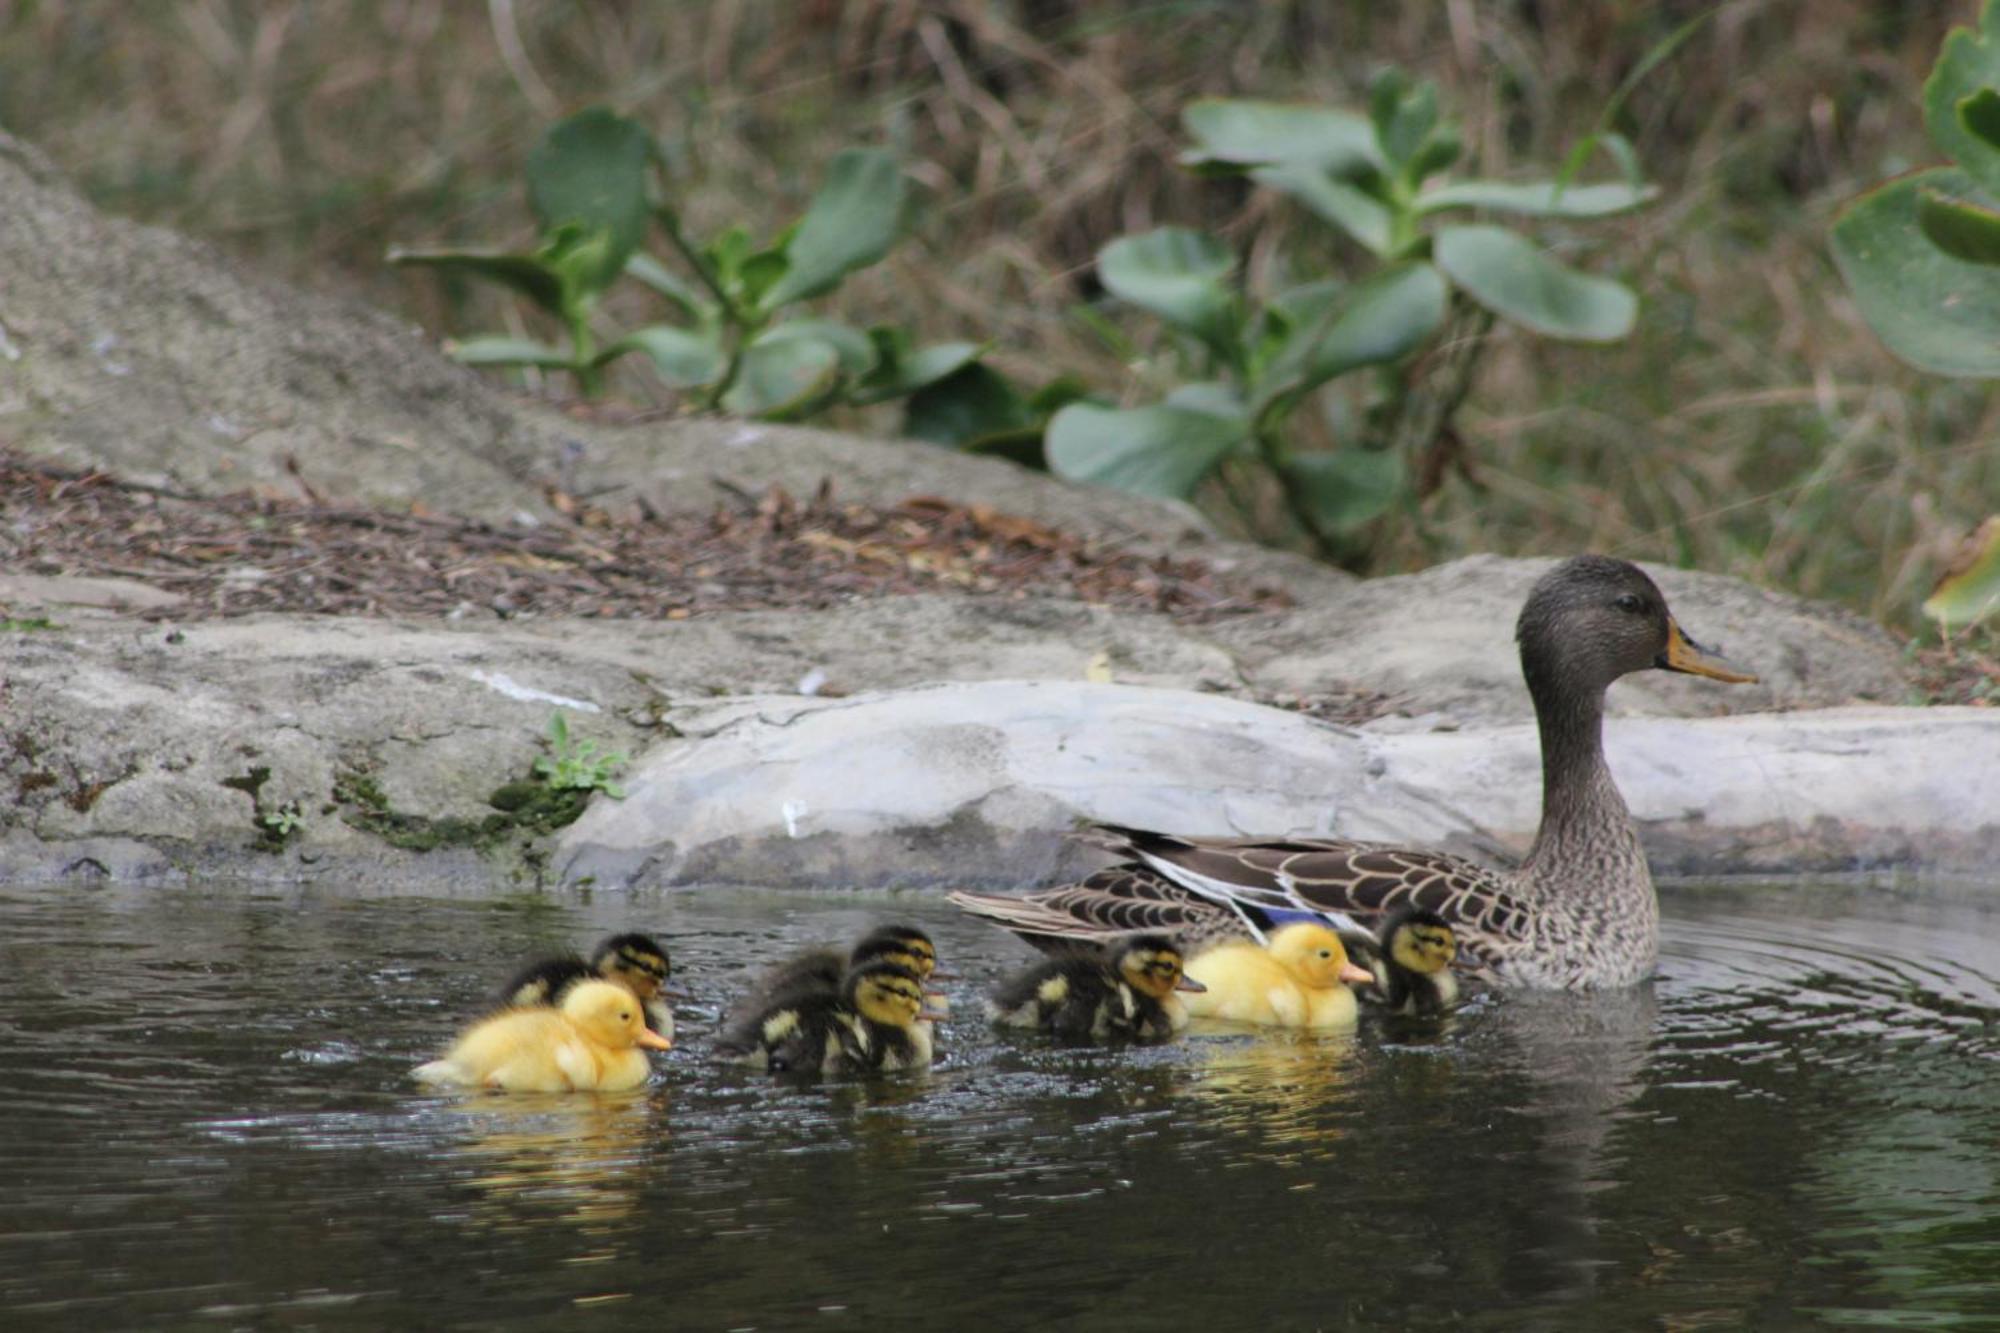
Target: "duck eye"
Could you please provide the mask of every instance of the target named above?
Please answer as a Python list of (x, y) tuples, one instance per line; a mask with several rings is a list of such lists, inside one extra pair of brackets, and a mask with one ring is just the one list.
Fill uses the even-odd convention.
[(1615, 600), (1615, 605), (1621, 610), (1631, 613), (1639, 613), (1645, 610), (1645, 600), (1635, 593), (1621, 593)]

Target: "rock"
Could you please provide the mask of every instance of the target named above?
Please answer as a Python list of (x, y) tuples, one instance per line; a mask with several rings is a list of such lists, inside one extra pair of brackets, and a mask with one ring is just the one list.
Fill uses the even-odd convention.
[[(842, 497), (885, 505), (922, 493), (983, 504), (1147, 554), (1191, 555), (1291, 593), (1298, 610), (1194, 625), (1052, 599), (891, 598), (812, 613), (743, 612), (678, 623), (507, 621), (454, 625), (269, 616), (161, 626), (171, 593), (118, 579), (73, 579), (60, 569), (10, 572), (0, 603), (57, 609), (55, 629), (15, 624), (0, 642), (0, 878), (84, 873), (136, 878), (224, 874), (452, 888), (541, 879), (548, 841), (518, 826), (494, 832), (488, 795), (527, 774), (556, 707), (603, 749), (637, 754), (630, 805), (600, 801), (555, 849), (572, 876), (641, 884), (757, 869), (782, 883), (1022, 881), (1060, 869), (1060, 832), (1079, 811), (1198, 828), (1358, 830), (1486, 848), (1519, 839), (1518, 811), (1480, 802), (1533, 787), (1527, 769), (1472, 792), (1451, 770), (1513, 752), (1506, 734), (1477, 730), (1528, 716), (1510, 637), (1515, 608), (1543, 563), (1483, 557), (1369, 584), (1299, 558), (1216, 539), (1188, 508), (1085, 487), (926, 445), (735, 421), (618, 422), (564, 416), (447, 361), (422, 332), (367, 309), (257, 278), (199, 243), (95, 213), (32, 150), (0, 134), (0, 387), (11, 448), (175, 490), (212, 494), (252, 488), (376, 507), (445, 509), (500, 525), (569, 522), (548, 499), (553, 486), (603, 505), (706, 512), (721, 498), (776, 485), (803, 497), (831, 478)], [(1648, 838), (1671, 863), (1722, 869), (1770, 865), (1955, 864), (1980, 855), (1980, 824), (1961, 808), (1902, 799), (1991, 769), (1985, 718), (1898, 710), (1838, 737), (1850, 749), (1797, 777), (1790, 805), (1753, 824), (1702, 804), (1656, 808)], [(1613, 690), (1613, 714), (1670, 717), (1905, 698), (1907, 678), (1892, 642), (1852, 617), (1713, 577), (1655, 570), (1689, 631), (1765, 675), (1767, 685), (1736, 691), (1649, 674)], [(1249, 702), (1299, 694), (1318, 701), (1384, 694), (1404, 725), (1346, 732)], [(1751, 718), (1690, 724), (1681, 737), (1742, 736), (1755, 763), (1796, 763), (1776, 735), (1834, 736), (1836, 721)], [(1679, 801), (1734, 788), (1698, 772), (1662, 785)], [(1446, 756), (1430, 790), (1408, 765), (1430, 745)], [(1899, 760), (1959, 725), (1926, 764)]]
[[(1213, 628), (1216, 639), (1236, 652), (1244, 672), (1268, 691), (1311, 691), (1329, 681), (1358, 681), (1411, 709), (1434, 710), (1463, 724), (1532, 718), (1513, 638), (1514, 621), (1531, 585), (1554, 561), (1485, 555), (1466, 558), (1410, 575), (1370, 580), (1304, 604), (1276, 625), (1225, 622)], [(1611, 692), (1612, 712), (1680, 716), (1826, 706), (1864, 700), (1899, 703), (1909, 692), (1900, 647), (1881, 629), (1834, 608), (1712, 575), (1646, 564), (1686, 633), (1706, 646), (1725, 653), (1762, 678), (1759, 685), (1721, 689), (1701, 679), (1657, 671), (1626, 677)]]
[[(1074, 682), (987, 682), (888, 692), (838, 701), (773, 699), (729, 701), (681, 724), (686, 738), (663, 746), (626, 780), (627, 799), (596, 804), (558, 839), (554, 866), (568, 883), (637, 889), (716, 881), (808, 885), (1021, 887), (1048, 882), (1080, 865), (1065, 836), (1079, 821), (1098, 820), (1205, 835), (1289, 834), (1383, 840), (1482, 855), (1525, 851), (1540, 815), (1540, 758), (1530, 725), (1405, 735), (1354, 731), (1203, 694)], [(1709, 719), (1631, 719), (1609, 727), (1608, 757), (1662, 874), (1978, 870), (2000, 857), (2000, 714), (1974, 709), (1893, 710), (1876, 708)], [(1937, 761), (1941, 753), (1985, 756), (1976, 776)]]

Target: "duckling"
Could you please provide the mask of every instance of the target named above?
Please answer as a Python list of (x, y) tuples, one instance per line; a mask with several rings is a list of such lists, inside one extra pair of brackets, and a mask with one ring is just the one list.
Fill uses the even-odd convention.
[(598, 944), (587, 961), (574, 955), (545, 959), (526, 966), (498, 994), (498, 1003), (504, 1006), (556, 1005), (569, 987), (584, 979), (602, 979), (620, 984), (641, 1000), (648, 1027), (671, 1040), (674, 1035), (674, 1014), (661, 995), (670, 988), (671, 962), (667, 951), (647, 935), (635, 932), (609, 936)]
[[(724, 1029), (738, 1028), (781, 1002), (813, 994), (838, 997), (845, 977), (855, 969), (879, 960), (905, 968), (927, 982), (936, 970), (936, 950), (928, 934), (915, 926), (896, 924), (876, 928), (860, 939), (845, 956), (833, 948), (818, 948), (798, 954), (768, 969), (753, 982), (745, 995), (723, 1015)], [(943, 997), (927, 992), (926, 999), (936, 1006)]]
[(1441, 1014), (1457, 1001), (1460, 986), (1450, 970), (1457, 954), (1457, 938), (1450, 924), (1437, 913), (1406, 906), (1388, 915), (1381, 924), (1378, 939), (1359, 934), (1344, 936), (1350, 948), (1372, 974), (1374, 982), (1358, 991), (1362, 1001), (1394, 1013), (1424, 1015)]
[(670, 1050), (671, 1040), (645, 1027), (643, 1006), (630, 991), (611, 982), (591, 979), (569, 985), (558, 1008), (542, 1005), (509, 1008), (478, 1023), (463, 1034), (443, 1058), (419, 1066), (413, 1073), (417, 1080), (437, 1086), (544, 1092), (579, 1090), (623, 1091), (643, 1084), (650, 1070), (644, 1049)]
[(988, 1002), (992, 1018), (998, 1025), (1040, 1030), (1068, 1040), (1127, 1040), (1144, 1043), (1164, 1041), (1187, 1025), (1188, 1011), (1174, 991), (1200, 992), (1202, 985), (1183, 974), (1183, 955), (1169, 935), (1144, 934), (1048, 958), (1005, 982)]
[(878, 960), (850, 969), (836, 993), (812, 991), (777, 997), (764, 1008), (731, 1025), (717, 1041), (716, 1050), (724, 1058), (761, 1067), (771, 1072), (798, 1071), (838, 1074), (930, 1067), (934, 1053), (933, 1033), (921, 978), (909, 968)]
[(1188, 963), (1188, 973), (1207, 988), (1187, 1003), (1192, 1016), (1274, 1026), (1321, 1029), (1353, 1027), (1357, 1017), (1356, 999), (1349, 984), (1371, 985), (1375, 977), (1351, 963), (1339, 934), (1319, 922), (1295, 922), (1271, 933), (1267, 947), (1247, 940), (1230, 940), (1198, 955)]

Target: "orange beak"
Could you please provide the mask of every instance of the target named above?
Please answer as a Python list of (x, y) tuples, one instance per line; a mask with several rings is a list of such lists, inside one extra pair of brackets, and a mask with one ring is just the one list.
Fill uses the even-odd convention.
[(1722, 657), (1702, 647), (1686, 636), (1677, 623), (1670, 618), (1668, 625), (1668, 643), (1665, 651), (1656, 662), (1655, 666), (1672, 671), (1703, 676), (1728, 683), (1757, 683), (1757, 675), (1741, 671)]
[(644, 1028), (635, 1040), (639, 1046), (655, 1050), (666, 1051), (672, 1049), (672, 1041), (649, 1028)]
[(1343, 962), (1339, 975), (1342, 982), (1351, 985), (1372, 985), (1375, 979), (1372, 973), (1350, 962)]

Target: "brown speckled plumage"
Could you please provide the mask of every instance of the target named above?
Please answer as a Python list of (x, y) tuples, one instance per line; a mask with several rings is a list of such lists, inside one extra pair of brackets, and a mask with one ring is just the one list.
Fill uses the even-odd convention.
[(1731, 681), (1751, 680), (1685, 639), (1651, 579), (1629, 562), (1584, 555), (1563, 562), (1537, 582), (1517, 622), (1522, 668), (1535, 706), (1543, 754), (1543, 818), (1532, 848), (1518, 870), (1496, 871), (1444, 853), (1340, 840), (1198, 838), (1099, 824), (1082, 835), (1120, 860), (1082, 882), (1019, 897), (958, 893), (951, 900), (1041, 945), (1138, 930), (1171, 931), (1191, 949), (1214, 938), (1262, 932), (1273, 922), (1304, 913), (1325, 914), (1365, 928), (1400, 906), (1434, 911), (1455, 929), (1460, 969), (1500, 984), (1545, 988), (1629, 985), (1651, 972), (1657, 952), (1658, 906), (1650, 873), (1627, 808), (1604, 761), (1601, 736), (1604, 692), (1616, 677), (1655, 666)]

